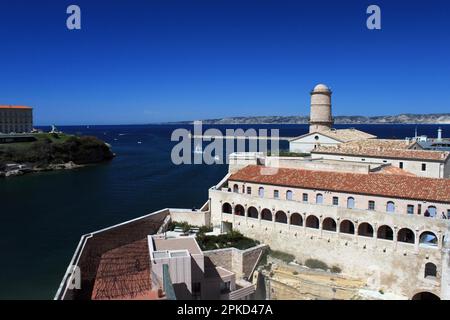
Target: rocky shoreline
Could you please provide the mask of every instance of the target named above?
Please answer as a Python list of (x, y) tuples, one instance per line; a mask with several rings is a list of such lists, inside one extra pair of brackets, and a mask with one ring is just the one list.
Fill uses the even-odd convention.
[(51, 164), (45, 167), (32, 166), (24, 164), (12, 164), (16, 166), (16, 167), (6, 170), (0, 171), (0, 177), (8, 177), (21, 176), (25, 174), (51, 171), (62, 170), (70, 170), (85, 167), (85, 165), (80, 165), (76, 164), (72, 161), (70, 161), (66, 163), (56, 164)]

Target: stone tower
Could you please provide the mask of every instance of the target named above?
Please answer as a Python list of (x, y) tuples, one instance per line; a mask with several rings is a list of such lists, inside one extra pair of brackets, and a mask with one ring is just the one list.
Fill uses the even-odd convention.
[(333, 121), (331, 109), (331, 96), (332, 92), (326, 85), (322, 84), (317, 84), (311, 93), (311, 98), (310, 125), (310, 132), (326, 131), (332, 129)]

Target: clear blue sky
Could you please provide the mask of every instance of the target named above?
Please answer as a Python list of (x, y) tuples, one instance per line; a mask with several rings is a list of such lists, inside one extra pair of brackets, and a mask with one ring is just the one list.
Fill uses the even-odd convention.
[[(132, 0), (46, 1), (13, 0), (0, 2), (0, 104), (23, 104), (35, 107), (35, 124), (127, 124), (253, 115), (304, 115), (308, 114), (309, 92), (316, 83), (324, 82), (333, 88), (333, 106), (335, 115), (376, 115), (406, 113), (450, 113), (450, 1), (354, 1), (214, 0)], [(82, 31), (69, 31), (66, 27), (66, 7), (77, 3), (82, 9)], [(382, 31), (371, 31), (366, 28), (366, 7), (377, 3), (382, 9)]]

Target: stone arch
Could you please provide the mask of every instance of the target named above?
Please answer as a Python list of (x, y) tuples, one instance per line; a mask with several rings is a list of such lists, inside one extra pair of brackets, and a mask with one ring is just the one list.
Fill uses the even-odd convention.
[(311, 228), (318, 229), (319, 227), (319, 220), (316, 216), (312, 215), (309, 215), (306, 219), (306, 226), (307, 228)]
[(251, 218), (258, 219), (258, 211), (255, 207), (251, 206), (250, 206), (247, 211), (247, 217)]
[(332, 218), (328, 217), (323, 220), (322, 225), (323, 230), (329, 231), (333, 231), (336, 232), (337, 228), (337, 226), (336, 221)]
[(303, 226), (303, 220), (302, 216), (298, 213), (292, 213), (290, 217), (290, 224), (292, 225)]
[(433, 293), (425, 291), (421, 292), (419, 292), (415, 294), (412, 298), (412, 300), (440, 300), (439, 296), (438, 296)]
[(231, 214), (232, 212), (232, 207), (230, 203), (226, 202), (224, 204), (223, 202), (222, 208), (222, 212), (224, 213)]
[(373, 237), (374, 231), (372, 225), (366, 222), (362, 222), (358, 227), (358, 235), (360, 236), (369, 237)]
[(261, 211), (261, 219), (264, 220), (268, 221), (272, 221), (272, 212), (268, 209), (266, 208)]
[(437, 267), (434, 263), (430, 262), (429, 262), (425, 264), (424, 275), (425, 278), (429, 278), (428, 277), (432, 278), (436, 278), (437, 276)]
[(343, 233), (350, 234), (354, 234), (355, 232), (354, 223), (349, 220), (344, 220), (340, 222), (339, 229), (342, 234)]
[(275, 215), (275, 222), (287, 224), (287, 216), (285, 212), (280, 210), (281, 211), (277, 211)]
[(239, 204), (235, 206), (234, 214), (240, 216), (245, 216), (245, 210), (243, 206)]
[(430, 231), (425, 231), (421, 233), (419, 237), (419, 244), (430, 246), (437, 246), (438, 244), (438, 239), (435, 233), (434, 233)]
[(414, 243), (415, 241), (415, 237), (414, 233), (411, 229), (407, 228), (403, 228), (399, 230), (397, 234), (397, 241), (399, 242), (410, 243)]
[(377, 231), (377, 238), (382, 239), (389, 240), (393, 240), (393, 229), (390, 227), (386, 225), (383, 225), (379, 227)]

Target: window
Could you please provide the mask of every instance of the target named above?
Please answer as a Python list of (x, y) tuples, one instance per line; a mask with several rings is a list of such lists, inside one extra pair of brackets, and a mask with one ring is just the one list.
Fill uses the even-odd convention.
[(314, 138), (315, 140), (319, 140), (319, 136), (317, 134)]
[(446, 215), (445, 219), (449, 219), (450, 215), (450, 209), (448, 209), (447, 212), (447, 217)]
[(422, 171), (426, 171), (426, 164), (424, 163), (422, 163)]
[(226, 281), (228, 282), (221, 282), (220, 285), (220, 293), (222, 294), (230, 292), (230, 281)]
[(435, 217), (437, 213), (437, 210), (435, 206), (429, 206), (427, 210), (425, 211), (424, 216), (429, 217)]
[(437, 275), (437, 268), (435, 264), (431, 263), (426, 263), (425, 268), (424, 276), (425, 278), (430, 277), (436, 277)]
[(399, 162), (399, 168), (402, 169), (403, 169), (403, 162)]
[(333, 197), (333, 204), (334, 206), (338, 206), (339, 204), (339, 198), (337, 197)]
[(237, 184), (236, 183), (233, 187), (233, 192), (238, 193), (239, 192), (239, 188)]
[(286, 193), (286, 199), (288, 200), (292, 200), (293, 198), (293, 194), (291, 190), (288, 190)]
[(375, 201), (370, 200), (369, 202), (368, 200), (368, 210), (375, 210)]
[(278, 190), (274, 190), (274, 198), (277, 199), (279, 198), (279, 191)]
[(349, 209), (353, 209), (355, 206), (355, 199), (353, 197), (349, 197), (347, 200), (347, 208)]
[(388, 203), (387, 201), (386, 210), (388, 212), (395, 212), (395, 206), (394, 202), (390, 201)]
[(247, 187), (247, 194), (251, 194), (251, 187)]
[(407, 214), (414, 214), (414, 205), (407, 205)]
[(260, 198), (263, 198), (264, 196), (264, 188), (262, 187), (261, 186), (258, 190), (258, 194)]
[(319, 194), (316, 195), (316, 203), (318, 204), (322, 204), (323, 202), (323, 195), (319, 193)]
[(308, 202), (308, 194), (307, 193), (303, 193), (302, 197), (302, 201), (304, 202)]

